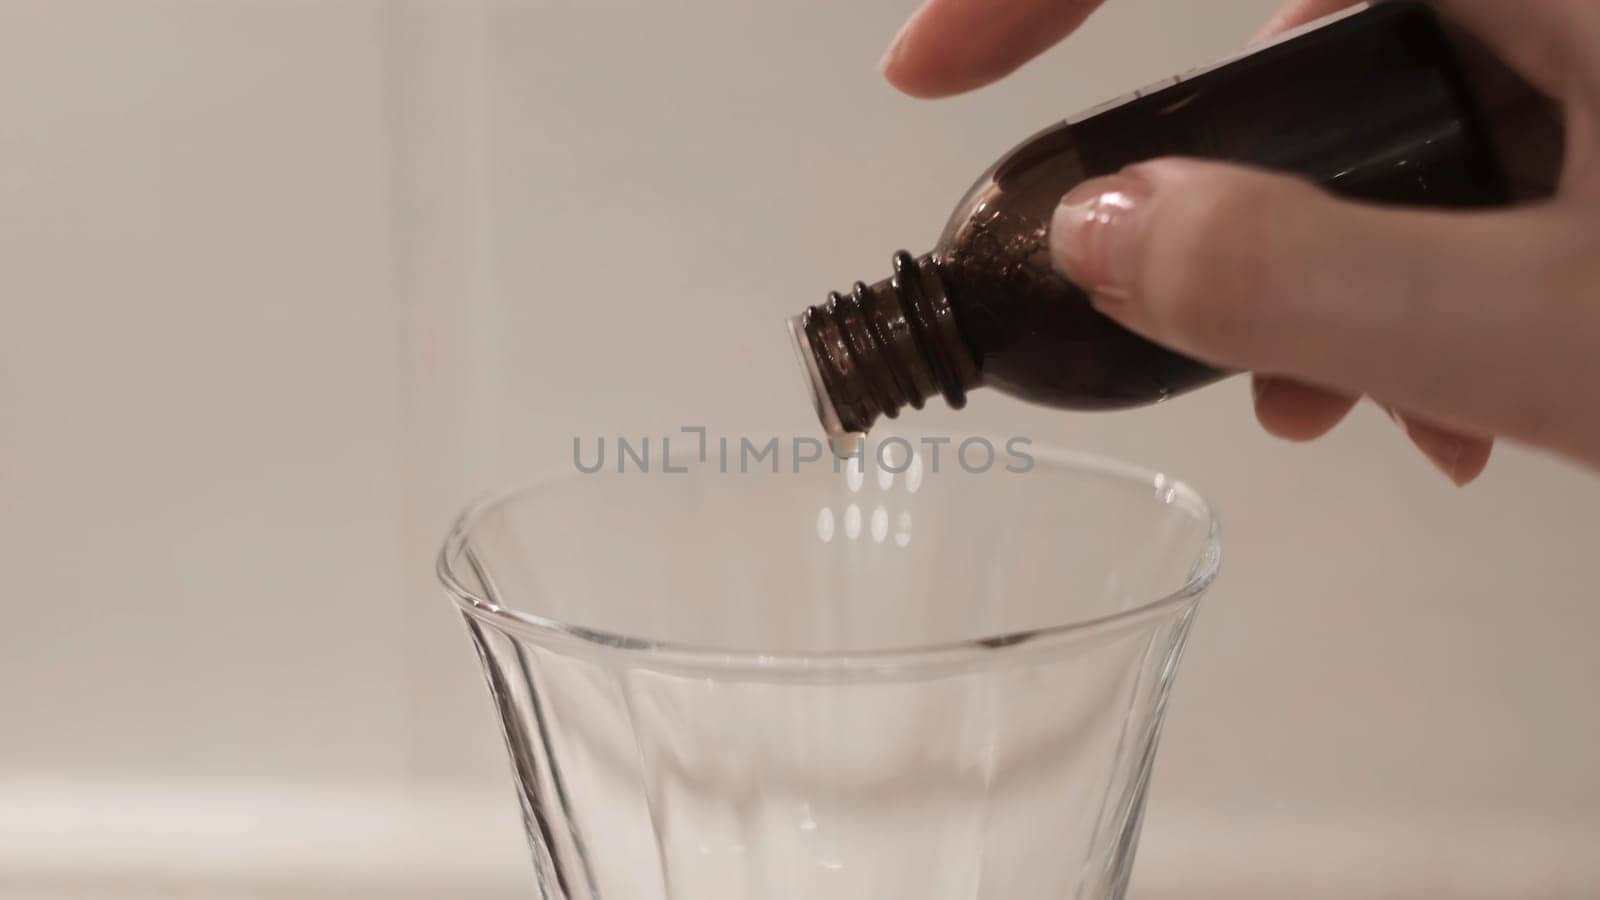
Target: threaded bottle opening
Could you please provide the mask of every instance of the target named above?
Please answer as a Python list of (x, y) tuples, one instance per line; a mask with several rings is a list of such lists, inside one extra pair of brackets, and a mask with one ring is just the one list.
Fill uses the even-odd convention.
[(823, 427), (835, 444), (851, 435), (866, 432), (880, 416), (896, 417), (905, 405), (920, 409), (926, 398), (940, 392), (954, 408), (964, 406), (966, 390), (978, 383), (978, 371), (956, 327), (955, 319), (931, 257), (917, 259), (902, 251), (894, 256), (895, 275), (871, 286), (858, 281), (847, 295), (834, 291), (826, 302), (810, 308), (789, 323)]
[(807, 315), (789, 317), (786, 322), (816, 414), (828, 440), (831, 451), (838, 456), (847, 456), (854, 452), (862, 437), (862, 431), (847, 429), (840, 419), (818, 365), (805, 331)]

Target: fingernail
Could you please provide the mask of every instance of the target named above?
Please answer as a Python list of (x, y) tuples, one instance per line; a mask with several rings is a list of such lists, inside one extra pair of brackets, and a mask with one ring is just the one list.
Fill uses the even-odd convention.
[(1463, 467), (1464, 441), (1459, 437), (1423, 424), (1409, 421), (1397, 412), (1393, 417), (1404, 427), (1407, 434), (1429, 459), (1432, 464), (1458, 486), (1463, 486), (1471, 480), (1473, 473), (1466, 472)]
[(1461, 461), (1464, 449), (1462, 441), (1453, 439), (1442, 439), (1428, 449), (1427, 453), (1436, 466), (1457, 486), (1463, 486), (1467, 480), (1463, 476)]
[(1135, 276), (1142, 220), (1151, 192), (1149, 183), (1138, 177), (1125, 173), (1083, 182), (1064, 197), (1054, 212), (1050, 228), (1050, 250), (1054, 266), (1088, 292), (1116, 299), (1127, 299)]
[(921, 12), (920, 9), (907, 19), (893, 38), (880, 60), (878, 66), (880, 73), (886, 73), (899, 55), (914, 24)]
[(1246, 41), (1246, 48), (1252, 48), (1278, 35), (1284, 29), (1282, 25), (1282, 15), (1276, 14)]
[(1091, 307), (1102, 313), (1114, 317), (1119, 317), (1121, 312), (1125, 307), (1125, 297), (1112, 293), (1089, 293), (1088, 297)]

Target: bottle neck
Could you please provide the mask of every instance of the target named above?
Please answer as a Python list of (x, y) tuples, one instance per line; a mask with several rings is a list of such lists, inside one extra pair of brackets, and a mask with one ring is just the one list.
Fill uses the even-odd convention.
[(822, 417), (835, 438), (867, 431), (880, 416), (894, 417), (907, 405), (920, 409), (928, 397), (941, 392), (953, 409), (964, 407), (966, 392), (981, 382), (979, 370), (961, 334), (935, 256), (915, 258), (903, 250), (893, 257), (894, 275), (871, 286), (858, 281), (848, 295), (833, 291), (824, 304), (811, 307), (790, 323)]

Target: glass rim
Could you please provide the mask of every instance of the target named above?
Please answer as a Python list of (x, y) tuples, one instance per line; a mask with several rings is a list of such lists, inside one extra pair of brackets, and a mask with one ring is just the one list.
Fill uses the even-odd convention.
[(1112, 613), (1003, 633), (920, 645), (859, 650), (770, 652), (646, 638), (585, 627), (497, 604), (469, 588), (457, 570), (463, 565), (476, 569), (479, 581), (485, 577), (466, 545), (477, 523), (492, 510), (551, 485), (582, 477), (570, 472), (551, 473), (512, 488), (489, 494), (471, 503), (457, 516), (436, 558), (436, 574), (457, 608), (477, 621), (546, 646), (569, 649), (587, 655), (632, 657), (642, 668), (802, 677), (886, 674), (992, 664), (1000, 653), (1011, 654), (1048, 649), (1088, 636), (1136, 625), (1202, 596), (1214, 582), (1221, 564), (1221, 523), (1211, 504), (1187, 483), (1142, 466), (1092, 454), (1035, 445), (1029, 449), (1037, 464), (1057, 472), (1092, 475), (1132, 484), (1148, 484), (1165, 491), (1207, 530), (1184, 583), (1170, 592)]

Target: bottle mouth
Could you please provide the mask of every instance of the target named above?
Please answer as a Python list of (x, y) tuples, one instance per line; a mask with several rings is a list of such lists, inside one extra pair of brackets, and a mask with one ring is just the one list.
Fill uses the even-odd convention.
[(827, 438), (830, 449), (836, 456), (845, 457), (855, 454), (862, 444), (865, 435), (861, 432), (848, 430), (843, 424), (817, 362), (815, 352), (806, 333), (803, 314), (786, 319), (787, 327), (817, 416)]
[(957, 328), (952, 308), (930, 255), (918, 260), (902, 250), (893, 257), (894, 275), (871, 285), (857, 281), (849, 292), (831, 292), (826, 301), (787, 321), (806, 376), (817, 413), (836, 455), (851, 456), (872, 424), (881, 417), (895, 418), (904, 407), (922, 409), (927, 398), (942, 394), (953, 408), (964, 406), (966, 390), (980, 383), (978, 370)]

